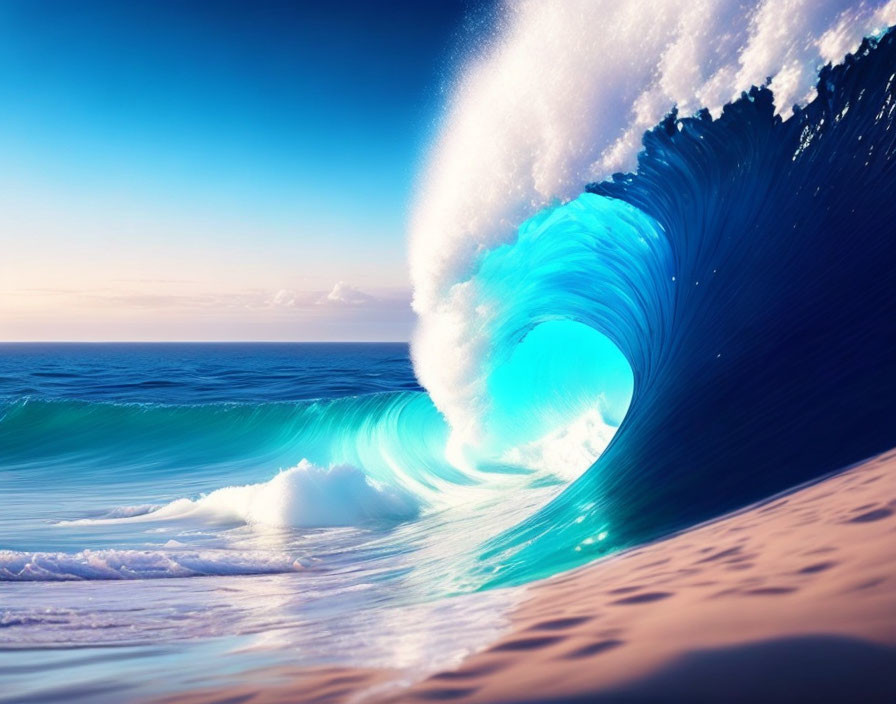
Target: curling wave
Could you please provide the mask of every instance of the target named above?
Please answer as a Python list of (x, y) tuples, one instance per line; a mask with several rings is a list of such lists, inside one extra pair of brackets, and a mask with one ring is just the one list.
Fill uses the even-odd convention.
[[(449, 452), (456, 464), (491, 455), (508, 430), (500, 411), (507, 403), (493, 383), (521, 347), (549, 326), (605, 339), (631, 368), (631, 402), (618, 431), (600, 458), (549, 505), (484, 544), (476, 571), (483, 586), (526, 581), (707, 519), (896, 446), (891, 407), (896, 385), (896, 300), (890, 293), (896, 282), (894, 111), (896, 106), (895, 2), (715, 2), (654, 4), (571, 2), (556, 6), (526, 1), (507, 7), (500, 27), (460, 76), (423, 178), (411, 224), (411, 271), (420, 321), (413, 343), (415, 370), (450, 425)], [(555, 362), (579, 344), (557, 336)], [(608, 381), (583, 377), (580, 383), (600, 392)], [(578, 369), (572, 354), (565, 371), (573, 378)]]
[[(634, 376), (632, 404), (618, 432), (596, 464), (550, 505), (485, 547), (483, 572), (495, 583), (524, 580), (674, 531), (848, 465), (896, 445), (892, 400), (896, 391), (896, 277), (896, 45), (896, 31), (867, 41), (841, 65), (822, 70), (815, 99), (785, 122), (776, 112), (770, 88), (755, 88), (727, 107), (715, 121), (705, 110), (691, 119), (673, 113), (646, 135), (636, 174), (592, 184), (585, 195), (551, 213), (559, 224), (551, 236), (559, 253), (577, 228), (587, 230), (595, 243), (609, 236), (613, 255), (551, 263), (571, 276), (558, 276), (539, 296), (550, 310), (514, 322), (518, 338), (547, 316), (578, 320), (608, 336), (631, 364)], [(618, 212), (638, 212), (633, 229), (621, 231)], [(616, 268), (629, 274), (617, 279)]]

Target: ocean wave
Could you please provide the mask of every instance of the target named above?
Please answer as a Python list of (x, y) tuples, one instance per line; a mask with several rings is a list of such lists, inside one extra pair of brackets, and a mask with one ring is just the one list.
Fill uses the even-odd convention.
[[(891, 295), (896, 269), (896, 167), (896, 30), (868, 40), (840, 65), (821, 70), (815, 98), (786, 121), (777, 113), (771, 88), (754, 88), (726, 107), (716, 120), (707, 111), (688, 119), (674, 113), (645, 135), (637, 172), (592, 184), (579, 199), (538, 216), (537, 221), (558, 223), (542, 235), (558, 254), (543, 259), (570, 276), (534, 280), (541, 290), (531, 298), (547, 302), (539, 316), (521, 316), (512, 326), (524, 332), (549, 317), (573, 320), (607, 335), (631, 364), (635, 382), (631, 404), (619, 430), (597, 462), (548, 506), (485, 546), (483, 576), (490, 584), (526, 580), (686, 527), (896, 446), (891, 404), (896, 387), (896, 299)], [(570, 233), (581, 229), (595, 242), (608, 241), (604, 253), (570, 259), (565, 254)], [(528, 246), (526, 225), (513, 248)], [(488, 577), (498, 564), (500, 578)]]
[[(614, 1), (574, 0), (554, 4), (533, 0), (505, 5), (496, 34), (471, 58), (460, 73), (422, 177), (411, 220), (410, 259), (415, 308), (420, 320), (413, 342), (414, 371), (457, 435), (455, 444), (476, 443), (468, 427), (482, 424), (482, 410), (490, 404), (487, 383), (491, 355), (502, 348), (483, 329), (476, 275), (484, 254), (517, 241), (519, 225), (545, 208), (576, 198), (585, 184), (635, 167), (643, 133), (656, 125), (674, 107), (684, 116), (706, 109), (715, 117), (744, 91), (768, 83), (775, 97), (773, 113), (787, 119), (793, 104), (805, 104), (814, 97), (819, 68), (829, 62), (839, 62), (867, 36), (879, 34), (896, 21), (896, 0), (855, 3), (851, 0), (801, 0), (796, 2), (725, 0)], [(712, 196), (706, 192), (690, 195), (704, 201)]]
[(106, 477), (122, 482), (190, 476), (193, 481), (214, 489), (223, 476), (239, 477), (241, 485), (268, 480), (275, 469), (296, 466), (303, 458), (320, 467), (343, 465), (362, 467), (372, 480), (403, 487), (416, 494), (436, 493), (439, 485), (466, 481), (463, 475), (443, 460), (445, 423), (424, 393), (409, 391), (294, 403), (215, 403), (192, 405), (25, 399), (0, 404), (0, 447), (4, 448), (1, 472), (27, 469), (30, 474), (44, 473), (50, 477), (72, 473), (99, 481)]

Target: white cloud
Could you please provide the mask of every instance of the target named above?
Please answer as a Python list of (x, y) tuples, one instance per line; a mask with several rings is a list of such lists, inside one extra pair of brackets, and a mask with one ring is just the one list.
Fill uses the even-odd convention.
[(332, 304), (343, 306), (360, 306), (368, 304), (377, 300), (376, 298), (343, 281), (339, 281), (324, 298), (320, 299), (319, 303), (323, 305)]
[(280, 289), (266, 300), (267, 307), (294, 307), (297, 303), (297, 294), (294, 290)]

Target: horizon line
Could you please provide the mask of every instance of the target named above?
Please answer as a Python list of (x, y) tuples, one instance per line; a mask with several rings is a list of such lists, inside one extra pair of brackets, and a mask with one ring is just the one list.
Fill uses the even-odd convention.
[(231, 340), (227, 339), (215, 340), (191, 340), (187, 339), (181, 340), (172, 340), (0, 340), (0, 345), (37, 344), (410, 344), (410, 340)]

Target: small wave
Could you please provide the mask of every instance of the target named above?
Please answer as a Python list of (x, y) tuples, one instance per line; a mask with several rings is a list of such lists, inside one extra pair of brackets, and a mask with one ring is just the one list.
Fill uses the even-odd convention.
[(190, 519), (219, 524), (238, 523), (266, 527), (322, 527), (351, 526), (380, 521), (401, 521), (413, 519), (420, 513), (420, 502), (406, 491), (379, 483), (366, 476), (362, 470), (349, 465), (339, 465), (326, 469), (303, 460), (296, 466), (281, 472), (268, 482), (221, 488), (197, 499), (181, 498), (163, 506), (148, 510), (145, 506), (117, 508), (104, 518), (83, 519), (65, 522), (66, 525), (92, 525), (125, 522)]

